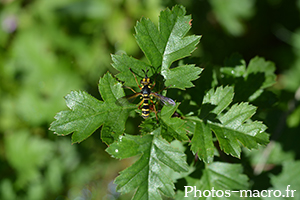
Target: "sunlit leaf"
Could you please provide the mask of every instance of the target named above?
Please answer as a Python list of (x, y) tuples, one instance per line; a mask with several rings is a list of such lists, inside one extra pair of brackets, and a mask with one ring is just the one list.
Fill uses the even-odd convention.
[(210, 126), (216, 135), (216, 136), (219, 141), (221, 149), (226, 153), (232, 155), (236, 157), (240, 157), (241, 148), (240, 143), (244, 146), (250, 149), (254, 148), (258, 148), (258, 144), (265, 145), (268, 143), (268, 135), (264, 132), (267, 127), (263, 123), (255, 121), (253, 122), (250, 121), (246, 122), (246, 120), (250, 118), (255, 112), (256, 108), (252, 106), (247, 103), (243, 103), (239, 104), (234, 104), (226, 114), (219, 118), (222, 124), (216, 123), (211, 123)]
[[(194, 86), (192, 82), (190, 82), (199, 78), (198, 74), (199, 75), (202, 71), (203, 69), (196, 67), (193, 65), (186, 65), (184, 66), (179, 66), (166, 71), (164, 74), (164, 75), (166, 79), (165, 85), (168, 87), (175, 88), (183, 89), (192, 87)], [(183, 75), (184, 73), (184, 77)]]
[(96, 99), (85, 92), (81, 91), (78, 92), (74, 91), (65, 97), (67, 105), (70, 109), (69, 111), (63, 111), (58, 113), (55, 117), (56, 121), (51, 124), (50, 129), (59, 135), (66, 135), (73, 132), (72, 138), (72, 142), (80, 142), (88, 137), (97, 129), (102, 125), (101, 136), (102, 140), (106, 143), (109, 144), (118, 138), (125, 130), (125, 123), (128, 116), (128, 109), (135, 108), (130, 105), (128, 107), (115, 105), (116, 100), (124, 95), (124, 93), (120, 83), (118, 83), (109, 73), (99, 80), (99, 90), (104, 102)]
[[(126, 55), (118, 56), (112, 56), (114, 61), (113, 66), (121, 72), (116, 76), (130, 86), (134, 86), (134, 78), (129, 69), (130, 67), (139, 78), (144, 76), (142, 69), (149, 69), (148, 77), (150, 77), (154, 74), (160, 73), (166, 80), (165, 86), (183, 89), (195, 86), (190, 82), (197, 79), (202, 70), (194, 65), (189, 65), (176, 67), (170, 70), (171, 64), (175, 61), (188, 56), (195, 50), (195, 46), (199, 43), (200, 36), (190, 35), (192, 36), (185, 36), (191, 27), (189, 23), (192, 17), (186, 14), (184, 6), (176, 6), (171, 10), (168, 8), (160, 13), (158, 29), (150, 19), (142, 18), (137, 24), (135, 28), (136, 34), (136, 39), (140, 47), (143, 51), (151, 66), (148, 65)], [(186, 76), (182, 77), (182, 73), (186, 73)]]
[[(166, 166), (177, 172), (187, 172), (188, 167), (185, 161), (185, 154), (176, 149), (159, 136), (161, 133), (161, 127), (153, 132), (153, 135), (135, 136), (126, 135), (122, 137), (116, 142), (109, 146), (106, 151), (116, 158), (122, 159), (140, 154), (142, 156), (130, 167), (121, 172), (119, 177), (116, 178), (115, 183), (118, 184), (117, 190), (123, 193), (127, 193), (132, 190), (137, 189), (133, 198), (134, 199), (147, 199), (152, 200), (162, 199), (161, 194), (168, 197), (173, 197), (175, 193), (174, 190), (174, 185), (171, 180), (164, 171), (162, 167)], [(130, 145), (137, 148), (130, 150), (130, 153), (125, 152)]]
[(205, 113), (200, 115), (201, 118), (193, 117), (188, 118), (195, 124), (195, 129), (190, 131), (194, 133), (191, 143), (191, 148), (194, 153), (198, 153), (199, 158), (204, 160), (207, 164), (213, 160), (213, 155), (212, 130), (214, 133), (219, 143), (221, 149), (226, 153), (239, 158), (241, 151), (241, 144), (248, 149), (258, 148), (258, 145), (266, 145), (268, 142), (268, 135), (264, 132), (267, 128), (263, 123), (256, 121), (253, 122), (249, 120), (254, 114), (257, 108), (247, 103), (234, 104), (227, 112), (223, 113), (221, 112), (228, 107), (232, 100), (233, 96), (233, 87), (219, 87), (214, 91), (213, 89), (208, 92), (203, 101), (203, 110), (200, 111)]

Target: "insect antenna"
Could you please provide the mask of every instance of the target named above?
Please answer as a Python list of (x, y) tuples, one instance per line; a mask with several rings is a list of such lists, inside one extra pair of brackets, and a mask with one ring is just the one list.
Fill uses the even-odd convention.
[(142, 70), (144, 73), (146, 78), (148, 78), (147, 75), (148, 71), (150, 70), (146, 68), (146, 71), (142, 69)]

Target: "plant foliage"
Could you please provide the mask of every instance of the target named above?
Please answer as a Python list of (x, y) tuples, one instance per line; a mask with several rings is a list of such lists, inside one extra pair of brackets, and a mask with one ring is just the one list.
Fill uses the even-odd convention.
[[(94, 98), (85, 92), (81, 91), (78, 92), (74, 91), (65, 97), (67, 105), (72, 111), (62, 111), (54, 117), (59, 120), (52, 123), (50, 129), (61, 135), (66, 135), (74, 132), (72, 136), (72, 142), (80, 142), (88, 137), (98, 128), (103, 125), (101, 133), (103, 142), (109, 144), (118, 138), (119, 135), (123, 134), (125, 127), (125, 123), (128, 116), (128, 109), (133, 107), (122, 107), (115, 104), (116, 100), (124, 95), (124, 92), (120, 85), (110, 74), (106, 74), (103, 78), (100, 79), (98, 87), (103, 101), (100, 101)], [(115, 119), (120, 123), (115, 123)]]
[(166, 196), (170, 197), (174, 197), (174, 185), (163, 170), (164, 165), (177, 172), (188, 172), (188, 166), (186, 162), (185, 154), (173, 147), (161, 137), (161, 128), (159, 128), (150, 135), (146, 135), (142, 137), (138, 136), (129, 136), (131, 135), (120, 136), (119, 141), (114, 143), (109, 147), (107, 148), (107, 152), (119, 159), (121, 159), (142, 154), (138, 161), (133, 164), (132, 166), (121, 172), (121, 175), (116, 179), (115, 183), (118, 184), (118, 191), (126, 193), (137, 188), (136, 192), (133, 199), (162, 199), (160, 193), (160, 192)]
[[(131, 73), (130, 69), (135, 73), (138, 81), (145, 76), (142, 70), (149, 69), (148, 77), (154, 78), (160, 73), (163, 77), (165, 87), (184, 90), (195, 86), (192, 82), (199, 78), (202, 69), (192, 64), (177, 64), (175, 61), (189, 56), (195, 49), (200, 40), (201, 36), (187, 35), (191, 27), (191, 16), (187, 15), (184, 6), (175, 6), (172, 10), (166, 9), (160, 13), (158, 27), (149, 19), (143, 18), (137, 22), (135, 29), (137, 42), (147, 58), (147, 63), (136, 59), (125, 54), (119, 55), (112, 55), (113, 67), (119, 71), (115, 78), (108, 73), (101, 77), (98, 86), (102, 100), (98, 100), (83, 91), (73, 91), (65, 97), (67, 105), (71, 110), (59, 112), (55, 117), (56, 121), (52, 123), (50, 129), (59, 135), (65, 135), (73, 133), (71, 142), (82, 142), (101, 126), (101, 140), (110, 146), (105, 150), (115, 158), (122, 159), (134, 156), (139, 156), (138, 160), (131, 166), (120, 173), (115, 182), (119, 192), (126, 193), (136, 189), (133, 199), (162, 199), (162, 195), (169, 197), (175, 197), (174, 184), (166, 172), (166, 168), (179, 173), (188, 171), (189, 167), (184, 153), (172, 146), (169, 142), (177, 140), (188, 146), (195, 156), (206, 163), (202, 176), (195, 180), (187, 177), (187, 181), (203, 188), (208, 188), (215, 183), (217, 189), (224, 189), (230, 187), (237, 189), (248, 188), (247, 176), (242, 174), (241, 165), (213, 162), (218, 148), (225, 153), (240, 158), (242, 145), (249, 150), (268, 144), (268, 134), (264, 131), (268, 128), (261, 122), (250, 120), (256, 111), (256, 107), (246, 102), (234, 102), (234, 90), (239, 86), (228, 79), (226, 85), (208, 89), (203, 98), (195, 99), (188, 101), (189, 97), (184, 97), (183, 101), (195, 107), (194, 114), (188, 115), (179, 102), (174, 106), (165, 106), (158, 112), (157, 119), (152, 115), (141, 124), (141, 136), (134, 136), (129, 133), (125, 134), (125, 124), (131, 110), (138, 110), (136, 105), (130, 104), (123, 106), (117, 105), (116, 101), (125, 95), (121, 81), (127, 86), (136, 86), (135, 76)], [(247, 82), (253, 72), (267, 74), (262, 77), (262, 86), (257, 88), (253, 93), (264, 89), (273, 84), (273, 67), (260, 58), (254, 58), (246, 69), (246, 65), (235, 66), (226, 68), (222, 73), (226, 75), (228, 71), (240, 74), (235, 77)], [(265, 71), (259, 67), (266, 64)], [(225, 181), (226, 185), (218, 184)]]

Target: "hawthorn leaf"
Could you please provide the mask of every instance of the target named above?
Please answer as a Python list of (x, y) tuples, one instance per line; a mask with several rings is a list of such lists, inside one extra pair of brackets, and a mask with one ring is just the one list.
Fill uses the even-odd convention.
[(273, 62), (267, 61), (263, 58), (257, 56), (251, 59), (247, 67), (246, 68), (246, 63), (239, 54), (233, 54), (230, 58), (225, 61), (225, 67), (221, 68), (220, 70), (223, 75), (222, 80), (221, 79), (222, 84), (235, 84), (235, 90), (236, 94), (235, 98), (235, 102), (244, 101), (249, 101), (251, 102), (255, 100), (259, 97), (263, 95), (264, 89), (273, 85), (276, 81), (275, 66)]
[[(189, 132), (193, 133), (193, 137), (191, 141), (191, 149), (194, 154), (198, 153), (198, 157), (206, 163), (209, 163), (213, 161), (214, 151), (212, 131), (214, 132), (221, 148), (226, 153), (239, 158), (241, 151), (241, 144), (248, 149), (258, 148), (258, 144), (265, 145), (268, 143), (268, 135), (264, 132), (267, 128), (262, 122), (248, 120), (256, 113), (256, 107), (252, 106), (247, 103), (234, 104), (229, 110), (228, 107), (232, 101), (234, 95), (232, 87), (227, 86), (223, 88), (222, 86), (215, 89), (217, 90), (212, 89), (207, 92), (203, 100), (203, 103), (199, 117), (188, 117), (186, 118), (196, 126), (190, 126)], [(223, 112), (227, 109), (228, 111)]]
[[(125, 54), (121, 54), (123, 55), (112, 55), (112, 62), (113, 60), (112, 66), (116, 69), (123, 73), (119, 73), (115, 76), (120, 80), (123, 81), (126, 86), (136, 87), (137, 85), (135, 78), (131, 71), (128, 69), (130, 69), (136, 74), (138, 79), (140, 79), (145, 76), (144, 72), (142, 70), (148, 69), (153, 69), (149, 65), (144, 62), (141, 61), (129, 56)], [(152, 70), (148, 71), (148, 75), (150, 78), (153, 74)]]
[[(129, 69), (131, 69), (137, 76), (138, 81), (145, 76), (142, 70), (149, 69), (148, 78), (155, 74), (161, 73), (166, 81), (164, 86), (182, 89), (193, 87), (192, 81), (196, 80), (203, 69), (190, 65), (180, 66), (170, 69), (169, 68), (174, 61), (188, 56), (195, 50), (195, 46), (199, 43), (201, 36), (197, 36), (193, 35), (189, 36), (185, 36), (191, 27), (190, 22), (192, 17), (186, 14), (185, 7), (176, 5), (172, 10), (168, 9), (161, 12), (159, 19), (159, 28), (156, 27), (150, 19), (142, 18), (135, 27), (136, 35), (135, 35), (137, 42), (147, 58), (150, 64), (150, 65), (128, 56), (124, 54), (122, 55), (112, 55), (113, 62), (112, 66), (121, 72), (115, 76), (119, 79), (124, 82), (126, 86), (136, 86), (135, 78)], [(185, 73), (185, 77), (181, 75)]]
[(166, 70), (165, 74), (166, 80), (165, 84), (168, 88), (169, 86), (172, 88), (178, 88), (183, 90), (186, 88), (194, 87), (193, 83), (191, 81), (198, 79), (200, 77), (198, 76), (203, 70), (204, 69), (197, 67), (194, 66), (196, 65), (183, 65), (185, 66), (180, 66), (173, 68), (169, 70)]
[(172, 62), (179, 59), (190, 55), (191, 52), (195, 50), (195, 45), (200, 41), (200, 36), (190, 36), (184, 37), (191, 27), (189, 23), (191, 19), (191, 16), (185, 16), (186, 12), (185, 7), (176, 5), (172, 10), (168, 8), (160, 13), (159, 22), (159, 28), (156, 27), (149, 19), (143, 18), (138, 22), (135, 28), (136, 32), (136, 39), (138, 44), (146, 56), (150, 64), (156, 68), (157, 68), (161, 65), (163, 70), (168, 69)]
[[(182, 89), (193, 86), (192, 81), (197, 79), (202, 70), (194, 65), (181, 66), (174, 68), (171, 71), (169, 68), (173, 62), (180, 59), (188, 56), (196, 49), (195, 46), (199, 43), (201, 36), (197, 36), (193, 35), (189, 36), (185, 36), (191, 27), (190, 22), (192, 17), (186, 14), (185, 7), (176, 5), (172, 10), (168, 9), (168, 8), (160, 13), (158, 29), (149, 19), (143, 18), (138, 22), (135, 28), (136, 34), (135, 36), (138, 44), (144, 53), (150, 63), (154, 68), (156, 73), (162, 72), (161, 73), (167, 82), (165, 85)], [(189, 74), (183, 77), (181, 73)]]
[(121, 84), (114, 79), (111, 74), (107, 73), (100, 80), (98, 85), (99, 91), (104, 101), (101, 101), (95, 98), (83, 91), (73, 91), (65, 97), (66, 103), (70, 110), (58, 112), (55, 117), (56, 121), (52, 122), (49, 129), (60, 135), (67, 135), (73, 133), (72, 138), (73, 143), (82, 141), (89, 137), (95, 130), (102, 126), (101, 135), (103, 142), (109, 144), (118, 139), (119, 135), (123, 134), (125, 127), (125, 123), (130, 109), (134, 109), (136, 106), (131, 105), (123, 106), (119, 106), (115, 104), (116, 100), (124, 95), (124, 92), (121, 86)]
[(216, 88), (216, 90), (212, 89), (207, 92), (204, 97), (202, 106), (200, 114), (201, 119), (194, 117), (192, 121), (195, 125), (193, 130), (190, 131), (194, 133), (191, 143), (191, 149), (195, 155), (197, 153), (198, 157), (206, 163), (210, 163), (213, 161), (214, 153), (214, 148), (212, 134), (209, 124), (206, 123), (202, 120), (209, 120), (209, 119), (213, 121), (216, 116), (220, 115), (221, 112), (228, 107), (228, 106), (232, 101), (234, 95), (233, 91), (233, 87), (226, 86), (224, 89), (223, 86)]
[(190, 20), (191, 22), (191, 15), (185, 15), (186, 11), (184, 7), (180, 5), (176, 5), (178, 6), (173, 7), (172, 11), (168, 9), (168, 8), (160, 13), (159, 24), (159, 29), (163, 39), (165, 43), (165, 46), (162, 58), (162, 75), (169, 68), (172, 62), (190, 55), (190, 53), (195, 50), (195, 46), (199, 43), (201, 36), (197, 36), (193, 35), (189, 36), (185, 36), (191, 27)]
[(220, 114), (223, 110), (227, 108), (232, 101), (232, 100), (234, 96), (234, 91), (233, 87), (226, 86), (224, 89), (222, 85), (214, 90), (213, 88), (208, 91), (205, 95), (203, 99), (200, 115), (202, 119), (209, 118), (209, 115), (213, 114), (215, 116)]
[[(200, 174), (203, 176), (199, 177), (193, 177), (189, 176), (185, 178), (187, 183), (186, 184), (186, 192), (181, 190), (177, 192), (175, 200), (188, 199), (215, 199), (213, 198), (220, 199), (228, 199), (228, 197), (231, 199), (240, 199), (240, 194), (232, 192), (230, 191), (239, 190), (244, 190), (249, 188), (248, 177), (244, 174), (242, 174), (243, 168), (241, 164), (231, 164), (219, 162), (214, 162), (208, 165), (206, 163), (205, 167)], [(201, 190), (201, 197), (199, 192), (195, 192), (195, 190)], [(226, 191), (230, 193), (229, 196), (226, 194)], [(210, 195), (205, 191), (210, 191)]]
[(264, 73), (265, 77), (265, 79), (261, 87), (262, 89), (265, 88), (269, 87), (276, 83), (276, 76), (275, 72), (276, 68), (274, 63), (270, 61), (267, 61), (263, 58), (257, 56), (253, 58), (252, 58), (249, 63), (246, 71), (247, 75), (251, 74), (252, 73)]
[(198, 157), (206, 163), (210, 163), (213, 162), (214, 152), (214, 147), (211, 129), (210, 129), (209, 125), (206, 124), (199, 120), (194, 120), (195, 126), (193, 132), (194, 133), (193, 137), (191, 141), (191, 149), (194, 154), (196, 154), (197, 152)]
[(125, 134), (119, 136), (118, 140), (111, 144), (110, 145), (106, 150), (113, 157), (119, 159), (123, 159), (127, 158), (141, 154), (148, 149), (149, 137), (134, 136), (132, 135)]
[(173, 138), (175, 138), (180, 141), (188, 141), (189, 139), (187, 135), (187, 130), (186, 130), (184, 125), (185, 123), (185, 121), (180, 118), (176, 117), (172, 117), (175, 111), (178, 107), (180, 103), (176, 103), (176, 105), (174, 106), (165, 106), (162, 108), (160, 117), (161, 121), (161, 126), (163, 127), (162, 132), (163, 133), (162, 135), (167, 141), (171, 142)]
[(144, 53), (148, 60), (150, 64), (156, 68), (161, 65), (163, 58), (163, 54), (165, 47), (166, 43), (163, 39), (159, 31), (152, 21), (143, 17), (142, 17), (140, 21), (138, 21), (135, 27), (135, 31), (136, 33), (135, 37), (138, 44)]
[(262, 122), (255, 121), (253, 122), (248, 120), (246, 123), (246, 120), (251, 118), (256, 112), (256, 107), (248, 104), (249, 103), (241, 103), (239, 104), (235, 104), (222, 116), (218, 117), (221, 123), (211, 122), (210, 125), (211, 128), (215, 134), (219, 142), (221, 150), (228, 154), (240, 158), (240, 154), (241, 150), (240, 143), (244, 146), (249, 149), (258, 148), (258, 144), (265, 145), (269, 142), (268, 138), (268, 134), (264, 132), (267, 128)]
[[(117, 141), (110, 145), (106, 150), (108, 153), (117, 158), (122, 159), (132, 156), (141, 155), (139, 159), (131, 166), (120, 173), (120, 175), (116, 178), (115, 182), (117, 185), (117, 191), (123, 193), (127, 193), (135, 189), (136, 189), (133, 199), (140, 199), (157, 200), (162, 199), (161, 195), (169, 197), (173, 197), (175, 194), (174, 190), (175, 186), (171, 180), (166, 174), (163, 169), (166, 166), (177, 172), (188, 172), (188, 166), (185, 160), (185, 154), (170, 145), (168, 142), (161, 138), (161, 128), (158, 128), (150, 134), (143, 136), (136, 136), (126, 135), (122, 137)], [(129, 143), (134, 147), (136, 147), (134, 151), (130, 149), (131, 153), (123, 152), (128, 150)]]

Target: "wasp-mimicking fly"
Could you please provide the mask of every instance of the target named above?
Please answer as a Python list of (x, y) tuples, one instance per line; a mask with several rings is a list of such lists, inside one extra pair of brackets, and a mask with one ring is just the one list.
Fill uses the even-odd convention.
[[(139, 92), (134, 91), (132, 88), (125, 86), (125, 88), (131, 89), (134, 93), (135, 94), (128, 95), (123, 97), (118, 100), (120, 104), (124, 99), (129, 101), (132, 102), (136, 97), (141, 95), (142, 100), (139, 104), (138, 108), (142, 110), (142, 117), (145, 119), (149, 117), (150, 111), (150, 110), (154, 110), (157, 119), (157, 114), (155, 106), (153, 100), (152, 102), (153, 97), (154, 97), (159, 100), (165, 105), (172, 105), (172, 106), (176, 105), (174, 101), (172, 99), (151, 91), (155, 85), (155, 82), (153, 85), (150, 79), (147, 75), (149, 69), (145, 70), (147, 71), (141, 70), (144, 72), (145, 76), (140, 82), (140, 84), (139, 85), (136, 76), (132, 70), (131, 69), (129, 70), (133, 73), (136, 82), (141, 91)], [(153, 103), (150, 106), (149, 102)]]

